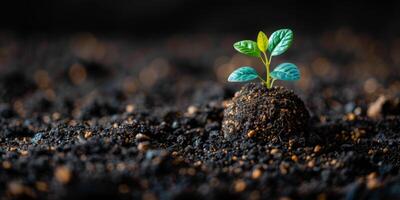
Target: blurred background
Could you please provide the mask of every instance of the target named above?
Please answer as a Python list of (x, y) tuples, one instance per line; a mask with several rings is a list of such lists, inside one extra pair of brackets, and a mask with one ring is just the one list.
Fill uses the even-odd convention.
[[(302, 79), (297, 83), (280, 83), (296, 90), (316, 113), (341, 112), (369, 103), (383, 93), (398, 95), (400, 58), (400, 1), (335, 1), (331, 0), (314, 2), (308, 1), (224, 1), (148, 0), (144, 1), (122, 0), (118, 1), (102, 0), (35, 1), (23, 0), (3, 2), (0, 11), (0, 98), (3, 110), (11, 109), (21, 116), (29, 116), (44, 112), (52, 113), (57, 112), (67, 116), (81, 117), (101, 109), (99, 116), (115, 113), (128, 108), (143, 109), (164, 106), (184, 107), (193, 104), (204, 104), (214, 100), (223, 100), (231, 97), (241, 84), (226, 83), (227, 75), (239, 66), (252, 65), (263, 74), (263, 68), (258, 60), (240, 55), (233, 50), (232, 45), (236, 40), (255, 39), (259, 29), (270, 35), (274, 30), (281, 28), (291, 28), (295, 34), (293, 46), (287, 53), (274, 59), (274, 64), (284, 61), (296, 62), (302, 73)], [(350, 107), (344, 107), (351, 102)]]
[(126, 33), (130, 35), (143, 37), (166, 36), (171, 34), (194, 33), (202, 32), (209, 33), (252, 33), (256, 30), (263, 28), (277, 28), (283, 26), (291, 27), (301, 33), (316, 34), (335, 28), (346, 26), (375, 35), (385, 36), (399, 30), (398, 24), (400, 3), (396, 1), (375, 1), (371, 2), (359, 1), (337, 1), (331, 0), (314, 2), (310, 1), (297, 1), (291, 0), (279, 1), (256, 0), (251, 2), (240, 0), (222, 0), (218, 1), (206, 0), (187, 1), (183, 0), (171, 0), (167, 1), (155, 0), (138, 1), (128, 0), (113, 1), (109, 0), (80, 0), (58, 1), (45, 0), (39, 1), (21, 0), (23, 1), (8, 1), (2, 5), (1, 12), (2, 29), (14, 30), (23, 33), (60, 33), (80, 31), (87, 31), (103, 33)]

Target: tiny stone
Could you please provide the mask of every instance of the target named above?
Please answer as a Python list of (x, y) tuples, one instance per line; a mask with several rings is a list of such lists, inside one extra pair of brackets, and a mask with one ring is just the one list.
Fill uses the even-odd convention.
[(187, 110), (188, 114), (190, 115), (194, 115), (198, 110), (199, 109), (195, 106), (189, 106)]
[(387, 101), (387, 97), (383, 95), (381, 95), (376, 101), (371, 104), (370, 105), (367, 111), (367, 113), (368, 117), (372, 118), (376, 118), (375, 119), (381, 116), (382, 107), (385, 102)]
[(37, 143), (42, 139), (43, 135), (43, 133), (42, 132), (38, 132), (38, 134), (37, 132), (31, 140), (33, 143)]
[(292, 155), (291, 157), (292, 161), (297, 162), (298, 162), (298, 157), (296, 155)]
[(177, 129), (179, 126), (179, 122), (178, 121), (174, 121), (172, 124), (172, 128), (175, 129)]
[(126, 106), (126, 111), (127, 113), (131, 113), (134, 112), (135, 108), (135, 106), (131, 104), (130, 104)]
[(171, 153), (172, 157), (177, 157), (178, 156), (178, 152), (174, 151)]
[(253, 179), (257, 179), (262, 175), (262, 171), (259, 169), (255, 169), (254, 171), (253, 169), (252, 176)]
[(354, 114), (357, 115), (361, 115), (362, 111), (363, 110), (359, 107), (356, 107), (354, 110)]
[(235, 180), (234, 187), (235, 192), (243, 192), (246, 188), (246, 183), (242, 180), (241, 179), (236, 181)]
[(288, 173), (288, 171), (289, 165), (285, 162), (283, 162), (279, 165), (280, 173), (284, 175)]
[(146, 141), (147, 142), (140, 142), (137, 147), (139, 151), (142, 151), (143, 152), (148, 150), (150, 145), (150, 143)]
[(354, 113), (348, 113), (346, 116), (347, 120), (350, 121), (354, 121), (356, 117)]
[(46, 183), (42, 181), (39, 181), (35, 183), (35, 185), (37, 189), (38, 190), (44, 192), (48, 191), (48, 187), (47, 183)]
[(139, 134), (136, 134), (135, 139), (138, 141), (146, 141), (151, 140), (149, 139), (151, 138), (146, 135), (141, 133), (137, 133)]
[(320, 145), (316, 145), (314, 149), (314, 153), (317, 153), (321, 151), (322, 147)]
[(10, 169), (12, 166), (11, 162), (7, 161), (3, 161), (2, 164), (3, 168), (6, 169)]
[(70, 169), (64, 166), (59, 166), (61, 167), (57, 167), (55, 171), (54, 175), (57, 181), (63, 184), (68, 184), (66, 183), (70, 182), (72, 175)]
[(8, 186), (8, 190), (11, 194), (15, 195), (19, 195), (23, 193), (24, 191), (24, 187), (21, 183), (14, 181), (13, 181), (9, 183)]
[(85, 131), (84, 138), (86, 139), (92, 136), (92, 132), (90, 131)]
[(386, 146), (383, 150), (383, 153), (388, 153), (389, 151), (389, 150)]
[(307, 165), (309, 168), (313, 168), (315, 166), (315, 162), (316, 161), (312, 160), (308, 162)]
[(368, 189), (375, 189), (379, 187), (380, 185), (379, 181), (378, 181), (376, 172), (374, 172), (370, 173), (367, 177), (367, 181), (366, 184)]
[(251, 138), (255, 136), (256, 135), (256, 131), (252, 130), (250, 130), (247, 134), (248, 137)]
[(277, 154), (279, 151), (278, 149), (274, 148), (275, 149), (271, 149), (270, 153), (273, 155)]

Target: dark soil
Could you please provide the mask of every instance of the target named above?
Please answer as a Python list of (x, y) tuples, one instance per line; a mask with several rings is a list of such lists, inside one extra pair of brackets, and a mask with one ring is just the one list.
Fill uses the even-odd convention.
[[(104, 38), (85, 33), (68, 37), (47, 39), (39, 38), (21, 39), (3, 35), (0, 64), (1, 75), (0, 134), (0, 199), (249, 199), (400, 199), (400, 118), (396, 101), (400, 94), (399, 59), (395, 56), (400, 49), (393, 41), (384, 42), (345, 30), (321, 34), (321, 38), (296, 37), (301, 50), (295, 44), (284, 58), (298, 64), (304, 77), (294, 85), (284, 85), (302, 98), (310, 113), (309, 125), (304, 134), (282, 134), (278, 140), (261, 140), (241, 136), (225, 138), (222, 129), (224, 109), (240, 86), (226, 83), (226, 77), (236, 66), (245, 65), (249, 60), (233, 53), (231, 45), (237, 36), (180, 36), (158, 41), (137, 41), (120, 38)], [(375, 109), (368, 109), (383, 94), (387, 101)], [(285, 92), (289, 99), (297, 99), (294, 94)]]
[(282, 141), (282, 138), (289, 139), (291, 135), (296, 135), (296, 137), (303, 137), (308, 125), (310, 116), (302, 100), (291, 91), (289, 91), (283, 87), (274, 87), (268, 90), (264, 85), (251, 83), (252, 84), (247, 84), (239, 91), (235, 95), (225, 108), (224, 117), (222, 124), (222, 131), (225, 137), (229, 139), (233, 135), (238, 135), (250, 138), (257, 138), (261, 140), (269, 141), (273, 142)]

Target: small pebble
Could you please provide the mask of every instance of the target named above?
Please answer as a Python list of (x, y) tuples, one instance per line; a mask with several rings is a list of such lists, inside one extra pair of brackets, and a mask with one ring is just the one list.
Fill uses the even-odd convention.
[(7, 161), (3, 161), (2, 164), (3, 168), (6, 169), (10, 169), (12, 166), (11, 162)]
[(92, 136), (92, 132), (90, 131), (85, 131), (84, 138), (86, 139)]
[(136, 134), (135, 139), (140, 142), (142, 141), (146, 141), (151, 140), (149, 139), (151, 138), (146, 135), (141, 133), (137, 133), (139, 134)]
[(187, 110), (187, 113), (190, 115), (194, 115), (198, 110), (198, 108), (197, 107), (192, 105), (193, 106), (189, 106)]
[(47, 183), (42, 181), (39, 181), (35, 183), (35, 186), (37, 190), (44, 192), (48, 191), (48, 187)]
[(135, 108), (135, 106), (131, 104), (127, 105), (125, 110), (126, 110), (127, 113), (131, 113), (134, 112)]
[(55, 171), (54, 175), (57, 181), (63, 184), (66, 184), (70, 182), (72, 176), (71, 172), (69, 168), (64, 166), (60, 166), (56, 168)]
[(247, 134), (248, 137), (251, 138), (255, 136), (256, 135), (256, 131), (252, 130), (250, 130)]
[(314, 153), (317, 153), (321, 151), (322, 147), (320, 145), (316, 145), (314, 148)]
[(367, 181), (366, 184), (367, 188), (371, 190), (374, 189), (378, 188), (380, 185), (380, 183), (378, 179), (377, 180), (377, 176), (376, 172), (374, 172), (370, 173), (367, 177)]
[(292, 155), (291, 158), (292, 161), (297, 162), (298, 162), (298, 157), (296, 155)]
[(246, 188), (246, 183), (241, 179), (236, 181), (235, 180), (234, 187), (235, 192), (243, 192)]
[(262, 171), (259, 169), (255, 169), (254, 171), (253, 169), (252, 176), (253, 179), (257, 179), (262, 175)]
[(144, 142), (140, 142), (137, 147), (139, 151), (142, 151), (143, 152), (148, 150), (150, 145), (150, 143), (146, 141)]
[(311, 160), (307, 163), (307, 167), (312, 168), (315, 166), (315, 160)]
[(385, 102), (387, 101), (387, 97), (383, 95), (381, 95), (375, 102), (371, 103), (367, 111), (367, 113), (368, 117), (376, 119), (377, 118), (381, 116), (382, 107)]
[(271, 149), (270, 153), (273, 155), (277, 154), (278, 152), (279, 154), (279, 150), (275, 148), (273, 149)]
[(20, 183), (15, 181), (13, 181), (8, 184), (8, 191), (13, 195), (19, 195), (23, 194), (24, 190), (24, 186)]

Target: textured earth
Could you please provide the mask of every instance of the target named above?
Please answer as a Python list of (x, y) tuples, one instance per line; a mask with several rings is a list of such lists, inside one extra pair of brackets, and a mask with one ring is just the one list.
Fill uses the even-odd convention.
[(293, 90), (303, 100), (311, 115), (308, 131), (303, 135), (282, 136), (281, 140), (260, 140), (250, 137), (225, 137), (221, 130), (225, 107), (241, 85), (226, 83), (226, 77), (238, 66), (252, 65), (262, 72), (261, 64), (255, 60), (236, 54), (231, 45), (242, 36), (230, 35), (223, 36), (202, 34), (149, 40), (137, 40), (125, 37), (100, 36), (87, 33), (53, 37), (36, 36), (26, 37), (1, 33), (0, 65), (0, 199), (86, 199), (90, 198), (129, 199), (291, 199), (400, 199), (400, 80), (400, 38), (375, 38), (345, 29), (322, 33), (316, 37), (297, 35), (292, 49), (285, 55), (275, 58), (273, 65), (285, 60), (298, 64), (303, 78), (295, 84), (275, 83)]

